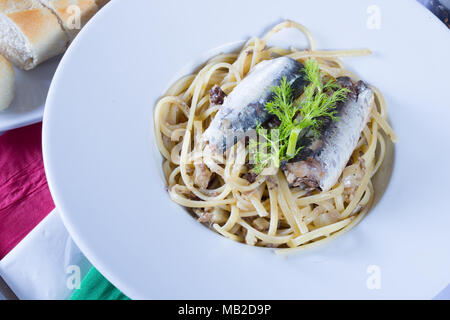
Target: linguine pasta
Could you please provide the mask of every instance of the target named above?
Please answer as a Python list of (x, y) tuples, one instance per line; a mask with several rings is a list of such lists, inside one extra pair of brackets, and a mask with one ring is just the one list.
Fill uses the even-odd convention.
[[(156, 106), (154, 116), (157, 144), (164, 159), (163, 169), (171, 199), (191, 212), (218, 233), (233, 240), (251, 245), (279, 248), (278, 253), (288, 252), (293, 248), (307, 248), (329, 240), (355, 226), (366, 214), (370, 208), (374, 197), (374, 190), (371, 179), (380, 167), (385, 156), (386, 147), (385, 138), (396, 141), (396, 136), (387, 121), (386, 103), (380, 91), (372, 86), (375, 97), (375, 107), (346, 168), (337, 183), (331, 190), (323, 192), (309, 189), (290, 188), (282, 171), (278, 170), (272, 175), (257, 176), (255, 181), (250, 182), (244, 178), (249, 170), (246, 164), (248, 153), (243, 143), (239, 142), (223, 155), (202, 152), (200, 138), (220, 107), (209, 103), (209, 89), (218, 84), (227, 95), (259, 62), (281, 56), (287, 56), (303, 63), (306, 59), (313, 58), (319, 63), (321, 71), (335, 78), (347, 76), (354, 80), (359, 80), (357, 76), (346, 69), (340, 58), (351, 56), (361, 56), (371, 54), (370, 50), (317, 51), (315, 39), (305, 27), (292, 21), (286, 21), (272, 28), (263, 38), (252, 38), (236, 53), (219, 54), (211, 59), (195, 74), (184, 77), (173, 84)], [(271, 36), (285, 28), (295, 28), (304, 33), (309, 42), (309, 49), (299, 51), (294, 49), (288, 50), (266, 45)], [(200, 173), (205, 170), (215, 175), (207, 189), (195, 184), (195, 175)]]

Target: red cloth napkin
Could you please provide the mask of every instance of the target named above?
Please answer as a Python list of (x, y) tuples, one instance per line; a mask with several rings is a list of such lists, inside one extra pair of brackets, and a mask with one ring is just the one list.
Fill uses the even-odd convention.
[(0, 136), (0, 260), (21, 241), (46, 215), (52, 211), (54, 206), (48, 187), (43, 166), (41, 143), (41, 135), (42, 123), (7, 132)]

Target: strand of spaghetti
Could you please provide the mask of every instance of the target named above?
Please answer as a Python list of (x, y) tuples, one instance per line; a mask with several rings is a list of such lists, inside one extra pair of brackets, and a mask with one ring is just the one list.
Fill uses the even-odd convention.
[[(323, 245), (333, 240), (337, 237), (345, 233), (351, 229), (359, 223), (365, 216), (369, 210), (371, 203), (363, 209), (352, 221), (352, 222), (340, 230), (332, 234), (324, 239), (323, 240), (301, 245), (300, 247), (284, 249), (276, 249), (275, 252), (278, 255), (283, 255), (292, 254), (306, 250), (314, 248), (320, 245)], [(373, 201), (373, 190), (372, 192), (371, 201)]]
[(310, 192), (308, 189), (300, 189), (300, 187), (295, 187), (297, 188), (292, 188), (291, 191), (293, 195), (294, 198), (296, 199), (304, 196)]
[(235, 162), (234, 164), (230, 174), (227, 178), (237, 178), (245, 165), (246, 156), (247, 154), (246, 149), (243, 143), (239, 142), (237, 143), (236, 154)]
[(286, 56), (296, 60), (301, 60), (312, 57), (319, 58), (326, 58), (347, 57), (366, 56), (372, 54), (371, 50), (367, 49), (356, 49), (352, 50), (345, 50), (315, 51), (309, 50), (294, 52)]
[(301, 198), (296, 199), (296, 204), (299, 206), (305, 206), (309, 204), (316, 203), (329, 199), (333, 198), (340, 194), (344, 191), (344, 186), (340, 183), (332, 189), (326, 192), (322, 192), (318, 194)]
[[(223, 68), (227, 69), (228, 71), (227, 75), (230, 73), (234, 74), (235, 77), (237, 82), (241, 81), (242, 78), (240, 74), (236, 69), (233, 64), (236, 61), (234, 60), (230, 60), (229, 62), (221, 61), (223, 62), (218, 62), (214, 64), (210, 64), (209, 67), (204, 70), (205, 73), (211, 73), (218, 69)], [(213, 69), (214, 71), (210, 70)]]
[(307, 233), (299, 236), (289, 241), (288, 244), (291, 247), (296, 247), (315, 239), (324, 236), (326, 236), (343, 228), (347, 225), (352, 221), (352, 218), (348, 218), (330, 225), (325, 226), (314, 230)]
[(246, 233), (245, 240), (246, 244), (253, 246), (257, 243), (257, 240), (255, 235), (251, 230), (247, 230), (247, 235)]
[(186, 123), (182, 123), (184, 124), (184, 127), (177, 128), (172, 131), (170, 137), (172, 142), (178, 141), (184, 136), (186, 129), (185, 127)]
[[(369, 119), (370, 123), (367, 123), (364, 128), (363, 130), (360, 138), (364, 141), (356, 150), (358, 151), (362, 150), (364, 154), (366, 151), (367, 153), (369, 143), (371, 140), (372, 134), (372, 130), (369, 126), (370, 124), (374, 122), (373, 119)], [(352, 153), (355, 154), (355, 152)]]
[(377, 136), (376, 132), (378, 131), (378, 125), (377, 123), (372, 121), (372, 130), (370, 130), (371, 137), (370, 138), (369, 146), (366, 152), (362, 158), (365, 162), (368, 162), (370, 158), (373, 158), (374, 156), (377, 144)]
[(190, 100), (193, 95), (195, 91), (198, 86), (199, 81), (201, 81), (203, 74), (204, 70), (210, 67), (209, 66), (207, 63), (198, 73), (193, 76), (195, 76), (193, 80), (187, 89), (182, 96), (182, 99), (187, 102), (188, 101)]
[[(187, 193), (191, 192), (192, 193), (198, 198), (201, 200), (206, 201), (216, 201), (223, 200), (231, 192), (231, 188), (229, 186), (225, 185), (221, 186), (216, 189), (212, 190), (211, 189), (203, 190), (205, 193), (201, 192), (195, 188), (190, 189), (185, 186), (177, 185), (177, 190), (179, 190), (183, 193)], [(175, 184), (171, 185), (169, 186), (175, 186)]]
[(255, 236), (264, 241), (269, 242), (275, 244), (283, 244), (288, 242), (292, 237), (291, 235), (283, 236), (272, 236), (265, 234), (254, 228), (242, 219), (239, 219), (237, 223), (249, 230), (255, 234)]
[(252, 58), (250, 66), (250, 70), (257, 64), (258, 60), (258, 54), (262, 49), (265, 45), (266, 44), (262, 41), (258, 39), (256, 39), (255, 44), (253, 51)]
[(329, 212), (335, 209), (334, 205), (331, 199), (317, 203), (317, 205), (323, 208), (327, 211)]
[(229, 94), (234, 88), (237, 84), (237, 82), (222, 82), (220, 85), (221, 89), (226, 93)]
[(197, 105), (202, 87), (198, 86), (199, 87), (195, 87), (195, 88), (192, 98), (189, 111), (188, 120), (186, 127), (187, 132), (184, 138), (185, 139), (187, 138), (187, 134), (188, 132), (189, 134), (192, 129), (193, 124), (195, 117)]
[(345, 209), (344, 204), (343, 198), (342, 194), (339, 194), (335, 196), (334, 199), (335, 206), (338, 211), (341, 212)]
[(203, 132), (203, 126), (202, 122), (198, 121), (194, 121), (193, 123), (194, 135), (193, 137), (194, 139), (193, 143), (194, 147), (189, 157), (189, 161), (193, 160), (194, 165), (198, 165), (202, 164), (201, 161), (197, 161), (202, 157), (201, 146), (201, 139)]
[(258, 215), (257, 211), (253, 210), (255, 211), (241, 211), (240, 213), (240, 217), (243, 218), (254, 217), (258, 216)]
[[(229, 185), (225, 185), (225, 187), (221, 192), (220, 194), (212, 197), (207, 195), (206, 195), (193, 186), (192, 180), (189, 179), (187, 182), (183, 176), (183, 168), (185, 171), (185, 167), (180, 164), (180, 170), (182, 177), (185, 182), (186, 186), (194, 195), (203, 200), (208, 201), (214, 201), (221, 200), (228, 196), (228, 194), (232, 191), (232, 187)], [(185, 155), (182, 155), (182, 157), (184, 159)], [(183, 154), (184, 149), (182, 149), (182, 154)], [(228, 167), (229, 163), (227, 163)], [(187, 148), (189, 147), (188, 145)], [(187, 184), (189, 183), (190, 185)]]
[[(189, 176), (188, 175), (186, 170), (187, 160), (187, 156), (188, 150), (190, 146), (191, 137), (190, 128), (186, 130), (184, 137), (182, 141), (180, 158), (179, 161), (180, 173), (182, 178), (185, 185), (189, 190), (193, 190), (194, 188), (193, 183)], [(191, 112), (195, 112), (195, 108), (191, 108)]]
[(194, 119), (194, 116), (196, 112), (196, 108), (199, 94), (201, 88), (196, 87), (194, 91), (189, 112), (188, 122), (186, 127), (186, 131), (183, 140), (180, 159), (180, 167), (181, 175), (188, 189), (194, 189), (193, 183), (189, 178), (186, 171), (187, 159), (187, 154), (190, 147), (191, 133), (192, 128)]
[(232, 189), (230, 186), (226, 185), (225, 186), (220, 192), (220, 190), (216, 191), (221, 193), (219, 194), (214, 196), (210, 196), (206, 195), (195, 188), (191, 188), (190, 191), (196, 196), (202, 200), (207, 201), (216, 201), (225, 199), (229, 194), (232, 190)]
[(296, 221), (298, 226), (301, 233), (305, 233), (308, 232), (308, 228), (304, 222), (303, 223), (303, 218), (300, 212), (297, 204), (289, 189), (289, 187), (286, 179), (283, 173), (279, 170), (278, 175), (277, 173), (278, 179), (278, 183), (281, 190), (285, 198), (288, 205), (292, 212), (293, 216)]
[(375, 110), (372, 114), (373, 118), (376, 120), (383, 130), (390, 138), (393, 142), (396, 142), (397, 141), (397, 137), (393, 130), (384, 118), (376, 111)]
[[(257, 38), (258, 37), (251, 37), (253, 38), (248, 39), (245, 43), (243, 47), (245, 49), (249, 47), (250, 47), (254, 46), (255, 42)], [(246, 50), (242, 50), (240, 51), (244, 51)]]
[[(249, 57), (251, 53), (251, 47), (244, 47), (241, 51), (233, 65), (238, 72), (241, 78), (243, 78), (245, 74), (245, 63), (246, 61)], [(230, 74), (224, 78), (224, 80), (229, 81), (230, 81), (232, 74)]]
[(221, 228), (222, 230), (226, 231), (230, 231), (230, 229), (234, 227), (234, 226), (237, 222), (239, 218), (240, 212), (238, 207), (234, 206), (231, 207), (231, 212), (227, 221)]
[(277, 199), (282, 213), (285, 219), (289, 225), (294, 231), (294, 235), (298, 235), (301, 234), (300, 231), (299, 227), (296, 222), (293, 215), (292, 214), (290, 208), (289, 208), (285, 199), (282, 192), (278, 192), (278, 197)]
[[(367, 140), (366, 140), (365, 136), (361, 136), (355, 149), (356, 150), (361, 149), (365, 143), (366, 144), (367, 144)], [(364, 132), (367, 127), (367, 124), (363, 131)]]
[(373, 165), (373, 162), (371, 161), (366, 168), (366, 171), (363, 178), (360, 183), (352, 199), (345, 209), (341, 214), (342, 219), (343, 218), (347, 218), (353, 211), (356, 207), (362, 196), (369, 182)]
[[(227, 179), (226, 178), (226, 183), (228, 183), (233, 186), (233, 188), (237, 190), (242, 192), (246, 192), (251, 191), (255, 189), (259, 186), (265, 181), (264, 177), (260, 177), (254, 182), (250, 184), (244, 179), (235, 177), (231, 177)], [(247, 184), (243, 184), (243, 181), (247, 182)]]
[[(233, 56), (227, 56), (222, 59), (214, 60), (215, 61), (211, 60), (204, 66), (212, 67), (216, 65), (217, 64), (223, 63), (230, 64), (234, 65), (237, 59), (238, 59), (238, 55), (234, 54)], [(227, 71), (219, 71), (215, 72), (215, 76), (219, 76), (221, 78), (220, 81), (221, 81), (226, 77), (228, 76), (230, 72), (229, 68), (227, 68)], [(237, 71), (238, 71), (235, 67), (233, 73)], [(216, 80), (214, 83), (218, 83), (220, 82)], [(208, 70), (210, 69), (205, 69), (204, 72)]]
[(170, 166), (170, 161), (166, 160), (164, 160), (163, 163), (163, 170), (164, 176), (167, 182), (168, 181), (169, 181), (172, 171), (171, 167)]
[[(179, 134), (177, 132), (174, 133), (174, 131), (182, 130), (180, 129), (185, 130), (187, 125), (187, 122), (172, 124), (165, 122), (161, 122), (160, 125), (160, 132), (167, 137), (168, 137), (173, 141), (178, 141), (180, 137), (175, 135)], [(173, 138), (176, 136), (178, 138)], [(184, 136), (184, 131), (183, 134)]]
[(267, 186), (268, 184), (268, 188), (270, 203), (270, 222), (269, 226), (268, 235), (273, 236), (275, 235), (278, 227), (278, 212), (277, 191), (275, 188), (275, 186), (271, 186), (268, 181)]
[(255, 197), (251, 197), (250, 200), (252, 204), (258, 213), (259, 216), (261, 217), (265, 217), (269, 216), (269, 214), (265, 209), (260, 200), (261, 199), (256, 199)]
[(234, 73), (238, 80), (239, 82), (241, 79), (239, 73), (232, 64), (223, 62), (209, 66), (211, 67), (206, 71), (205, 72), (201, 79), (203, 85), (201, 85), (203, 91), (206, 86), (206, 84), (210, 81), (208, 81), (216, 70), (223, 68), (230, 70), (228, 71)]
[(203, 208), (214, 207), (222, 205), (229, 205), (234, 204), (236, 203), (236, 199), (229, 199), (219, 200), (209, 201), (193, 200), (183, 197), (176, 193), (171, 191), (171, 188), (169, 188), (169, 194), (172, 200), (177, 203), (185, 207), (192, 208)]
[(266, 48), (266, 52), (271, 53), (273, 53), (277, 55), (284, 56), (289, 54), (292, 53), (292, 50), (288, 50), (283, 48), (277, 47), (271, 47), (267, 49)]
[[(216, 163), (224, 164), (225, 162), (225, 158), (221, 155), (210, 151), (209, 147), (205, 147), (202, 152), (196, 154), (192, 154), (191, 156), (191, 160), (193, 161), (202, 160), (205, 162), (207, 160), (213, 163), (215, 163), (211, 165), (219, 165)], [(224, 174), (219, 174), (222, 175)]]
[(377, 173), (385, 157), (386, 146), (385, 141), (381, 133), (379, 131), (375, 134), (377, 134), (378, 140), (380, 147), (379, 152), (379, 156), (376, 163), (371, 176), (372, 177)]
[(240, 179), (238, 176), (240, 173), (244, 163), (240, 163), (241, 161), (245, 161), (245, 156), (244, 159), (239, 159), (242, 157), (238, 156), (234, 161), (233, 167), (232, 167), (230, 171), (225, 170), (224, 172), (224, 176), (222, 176), (222, 177), (227, 185), (228, 184), (234, 188), (234, 190), (243, 192), (244, 191), (252, 191), (256, 189), (260, 184), (254, 183), (255, 188), (248, 188), (248, 185), (243, 185), (239, 187), (239, 184), (230, 182), (233, 180)]
[(168, 181), (169, 186), (171, 185), (175, 185), (176, 183), (175, 179), (176, 177), (180, 172), (180, 167), (176, 167), (171, 173), (167, 181)]
[(208, 64), (212, 64), (222, 62), (228, 62), (228, 63), (232, 62), (237, 59), (238, 55), (238, 53), (221, 53), (212, 58), (211, 57), (208, 61)]
[[(339, 59), (338, 58), (330, 57), (324, 58), (318, 57), (314, 57), (315, 60), (319, 63), (320, 69), (321, 70), (335, 78), (337, 78), (341, 76), (349, 76), (354, 80), (359, 80), (359, 78), (354, 74), (348, 74), (346, 69), (339, 67), (343, 63), (339, 62), (338, 64)], [(309, 52), (311, 51), (307, 51), (305, 52)]]
[(196, 115), (196, 120), (199, 121), (203, 121), (209, 117), (211, 117), (213, 113), (217, 112), (219, 109), (219, 107), (217, 106), (213, 106), (204, 111), (200, 114), (197, 117)]
[(303, 220), (308, 226), (316, 217), (316, 211), (318, 215), (318, 211), (321, 210), (323, 211), (323, 208), (319, 206), (317, 207), (313, 210), (311, 210), (311, 206), (308, 205), (300, 210), (303, 217), (304, 217)]
[(332, 241), (337, 237), (345, 233), (351, 229), (360, 222), (361, 219), (365, 216), (369, 209), (367, 208), (361, 212), (358, 216), (351, 221), (348, 225), (327, 237), (319, 241), (311, 242), (307, 244), (303, 244), (300, 246), (293, 248), (293, 247), (274, 250), (276, 255), (290, 255), (314, 248), (320, 245), (324, 245)]
[[(202, 191), (205, 191), (205, 195), (213, 195), (211, 198), (206, 200), (223, 200), (216, 196), (216, 195), (222, 192), (226, 187), (226, 185), (222, 185), (216, 189), (207, 189)], [(176, 183), (168, 186), (171, 187), (176, 186), (177, 192), (183, 194), (188, 194), (191, 192), (186, 186), (178, 184), (175, 182)]]
[(362, 207), (361, 208), (366, 206), (370, 200), (371, 196), (370, 190), (371, 184), (372, 186), (370, 179), (367, 187), (362, 198), (358, 204), (358, 207)]
[(345, 69), (344, 64), (340, 59), (336, 57), (331, 57), (333, 58), (322, 59), (324, 58), (316, 58), (320, 61), (323, 61), (329, 63), (331, 62), (335, 64), (335, 66), (332, 66), (333, 68), (338, 69)]
[[(168, 138), (167, 140), (169, 143), (169, 140), (173, 142), (178, 141), (179, 141), (180, 137), (179, 134), (181, 133), (182, 134), (181, 138), (184, 135), (186, 123), (179, 124), (175, 125), (173, 125), (173, 129), (165, 125), (167, 125), (168, 124), (161, 123), (160, 131), (164, 136)], [(164, 140), (162, 140), (163, 142), (164, 144)]]
[(183, 77), (174, 83), (166, 92), (165, 96), (177, 96), (179, 95), (187, 89), (195, 78), (195, 75), (188, 75)]
[(215, 163), (213, 159), (210, 157), (203, 157), (203, 160), (206, 166), (213, 172), (217, 174), (222, 177), (224, 176), (224, 169)]
[(163, 98), (159, 101), (164, 105), (166, 105), (166, 104), (174, 106), (184, 113), (183, 114), (187, 117), (189, 117), (189, 107), (184, 100), (177, 96), (167, 96)]
[(164, 143), (162, 139), (161, 126), (162, 121), (161, 120), (164, 102), (163, 97), (157, 104), (155, 108), (154, 114), (155, 122), (154, 126), (155, 130), (155, 134), (157, 146), (160, 152), (163, 156), (165, 158), (170, 161), (170, 154), (166, 147), (165, 148)]
[[(180, 165), (181, 160), (181, 156), (180, 154), (182, 150), (183, 141), (181, 141), (181, 142), (177, 144), (172, 148), (171, 152), (170, 161), (175, 164), (178, 165)], [(185, 164), (188, 164), (188, 161), (186, 161)]]
[(293, 229), (291, 228), (288, 228), (284, 229), (279, 229), (277, 233), (277, 235), (292, 235), (293, 233)]
[(177, 124), (177, 119), (180, 113), (178, 108), (171, 105), (172, 106), (169, 106), (168, 114), (166, 115), (166, 119), (165, 123), (169, 126), (168, 127), (173, 124)]
[(336, 78), (341, 77), (348, 77), (350, 78), (354, 81), (359, 81), (360, 79), (357, 75), (350, 71), (345, 69), (341, 69), (336, 75)]
[[(194, 121), (197, 121), (197, 115), (201, 114), (206, 110), (209, 108), (210, 97), (206, 95), (203, 95), (201, 99), (199, 101), (197, 105), (197, 110)], [(209, 84), (210, 79), (208, 82), (209, 83), (204, 84), (204, 85), (206, 88)]]
[(342, 70), (326, 66), (322, 64), (319, 64), (321, 72), (322, 71), (323, 71), (328, 74), (335, 78), (336, 78), (340, 75), (341, 71)]
[(240, 194), (240, 193), (234, 190), (232, 192), (234, 197), (237, 199), (237, 206), (242, 210), (246, 211), (250, 211), (255, 210), (254, 206), (251, 203), (251, 202), (243, 198)]
[(202, 81), (202, 78), (205, 72), (207, 72), (211, 66), (212, 66), (217, 63), (226, 61), (227, 60), (222, 58), (226, 57), (227, 56), (222, 56), (221, 55), (222, 59), (215, 59), (209, 61), (195, 76), (195, 77), (190, 85), (185, 92), (183, 96), (183, 98), (186, 102), (192, 96), (195, 89), (198, 85), (199, 82)]
[(242, 238), (224, 230), (217, 224), (213, 224), (213, 228), (219, 233), (221, 234), (225, 237), (229, 238), (238, 242), (241, 242), (242, 240)]
[(302, 25), (296, 22), (290, 20), (286, 20), (272, 28), (263, 38), (263, 40), (267, 43), (268, 40), (276, 33), (277, 33), (282, 30), (288, 28), (295, 28), (301, 31), (306, 37), (309, 43), (310, 48), (311, 50), (315, 50), (316, 46), (316, 42), (309, 29)]
[(382, 116), (385, 120), (387, 115), (386, 112), (386, 102), (383, 95), (382, 94), (378, 88), (372, 85), (369, 86), (374, 93), (375, 98), (377, 103), (376, 104), (379, 109), (379, 111), (377, 108), (377, 110), (381, 116), (381, 118)]
[[(326, 209), (323, 207), (319, 205), (317, 205), (313, 210), (311, 206), (310, 206), (308, 210), (305, 210), (305, 214), (307, 214), (304, 219), (305, 223), (310, 224), (320, 215), (326, 212)], [(313, 225), (311, 230), (315, 229), (315, 225)], [(309, 207), (304, 207), (307, 208)]]
[(287, 184), (284, 177), (278, 171), (277, 178), (277, 183), (280, 188), (279, 196), (278, 201), (282, 210), (283, 214), (291, 227), (294, 228), (295, 235), (301, 234), (307, 232), (308, 232), (308, 228), (302, 221), (298, 219), (298, 215), (296, 211), (298, 211), (298, 207), (289, 202), (289, 195), (286, 190)]
[[(187, 123), (188, 122), (179, 122), (175, 124), (173, 124), (166, 122), (162, 122), (161, 125), (162, 128), (166, 130), (167, 131), (162, 131), (167, 137), (172, 138), (173, 134), (173, 131), (180, 129), (186, 129)], [(176, 139), (177, 142), (180, 139)]]
[(231, 229), (229, 232), (236, 235), (242, 239), (244, 238), (244, 234), (241, 229), (243, 228), (238, 224), (235, 224)]

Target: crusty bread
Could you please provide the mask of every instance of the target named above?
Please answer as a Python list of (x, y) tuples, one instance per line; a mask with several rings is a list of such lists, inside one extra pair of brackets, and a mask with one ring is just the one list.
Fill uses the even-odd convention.
[(111, 0), (96, 0), (96, 2), (99, 8), (101, 8), (109, 2)]
[(37, 0), (0, 0), (0, 54), (2, 54), (13, 63), (20, 68), (27, 70), (31, 69), (40, 63), (52, 57), (64, 52), (70, 41), (68, 36), (61, 26), (57, 18), (52, 11), (44, 6)]
[[(59, 19), (60, 23), (65, 31), (68, 35), (72, 41), (81, 29), (99, 9), (97, 5), (96, 0), (39, 0), (42, 4), (53, 11)], [(80, 17), (75, 17), (78, 13)]]
[(6, 109), (11, 103), (13, 99), (14, 95), (14, 70), (10, 63), (4, 57), (0, 55), (0, 111)]

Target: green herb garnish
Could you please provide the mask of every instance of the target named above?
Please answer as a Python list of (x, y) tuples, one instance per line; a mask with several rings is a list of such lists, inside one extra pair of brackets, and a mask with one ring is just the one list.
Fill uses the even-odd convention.
[(249, 142), (250, 158), (254, 165), (253, 172), (259, 174), (265, 169), (273, 165), (278, 169), (282, 161), (288, 161), (297, 155), (304, 146), (297, 146), (299, 137), (303, 130), (312, 130), (316, 136), (319, 135), (319, 130), (322, 124), (323, 119), (330, 118), (334, 121), (338, 120), (336, 108), (336, 104), (345, 99), (349, 90), (341, 87), (333, 78), (324, 83), (324, 77), (320, 70), (319, 65), (314, 59), (308, 59), (305, 63), (305, 78), (310, 84), (306, 87), (299, 103), (293, 102), (292, 91), (292, 87), (284, 76), (279, 86), (271, 87), (275, 97), (265, 105), (266, 110), (271, 114), (275, 115), (280, 121), (280, 125), (277, 130), (268, 131), (259, 124), (256, 129), (256, 132), (259, 137), (259, 142), (253, 139)]

